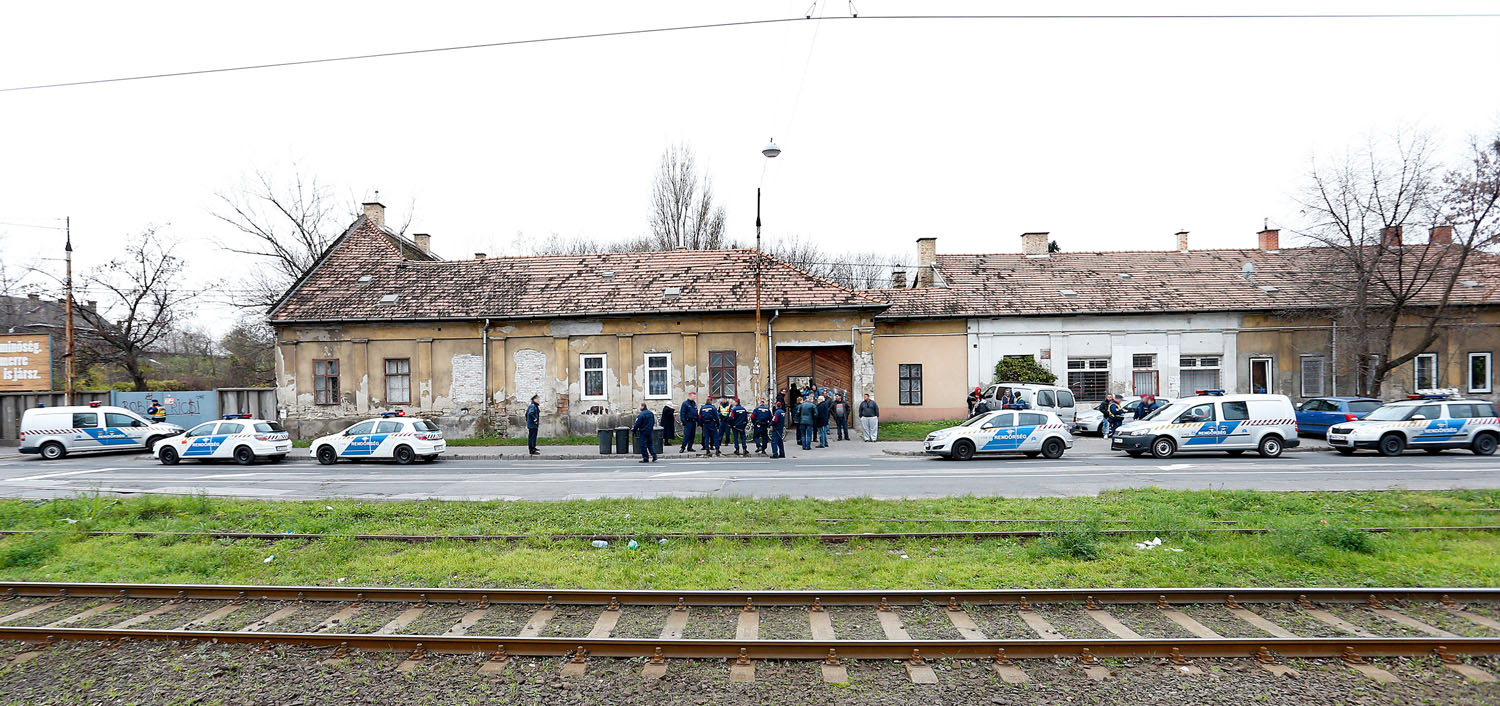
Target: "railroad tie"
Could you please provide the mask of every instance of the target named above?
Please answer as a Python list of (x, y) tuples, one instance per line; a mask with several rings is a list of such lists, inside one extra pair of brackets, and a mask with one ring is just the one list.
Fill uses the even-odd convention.
[[(185, 624), (184, 628), (189, 629), (193, 629), (213, 623), (225, 617), (243, 607), (246, 603), (235, 602), (231, 602)], [(166, 605), (176, 606), (181, 604), (170, 603)]]
[(58, 604), (59, 600), (54, 600), (41, 603), (4, 616), (0, 618), (0, 624), (2, 624), (17, 620), (45, 610)]
[(1381, 617), (1434, 637), (1458, 637), (1458, 635), (1401, 613), (1393, 609), (1382, 607), (1380, 608), (1371, 608), (1372, 612)]
[(944, 612), (953, 626), (965, 640), (981, 641), (988, 639), (969, 614), (961, 608), (955, 609), (951, 608)]
[(1096, 609), (1086, 609), (1086, 613), (1100, 625), (1117, 637), (1125, 639), (1142, 639), (1142, 636), (1126, 626), (1105, 610), (1094, 608)]
[(602, 611), (599, 617), (587, 636), (591, 639), (597, 639), (608, 638), (617, 625), (622, 613), (621, 609), (617, 606), (611, 606)]
[(993, 663), (993, 669), (1002, 680), (1010, 684), (1025, 684), (1031, 681), (1028, 675), (1014, 664), (1006, 655), (1004, 648), (998, 648)]
[(1445, 667), (1461, 675), (1471, 682), (1482, 683), (1494, 683), (1498, 680), (1493, 674), (1474, 666), (1462, 663), (1458, 656), (1453, 654), (1444, 646), (1438, 646), (1433, 652)]
[(1500, 630), (1500, 622), (1492, 618), (1466, 610), (1457, 606), (1447, 606), (1448, 612), (1483, 626), (1496, 630)]
[(556, 614), (556, 609), (549, 600), (548, 604), (534, 613), (517, 636), (524, 638), (532, 638), (539, 637)]
[(395, 669), (396, 673), (408, 673), (412, 671), (421, 663), (425, 660), (427, 653), (425, 646), (421, 643), (417, 643), (414, 649), (407, 658), (397, 665)]
[[(820, 601), (816, 601), (808, 610), (810, 631), (813, 640), (820, 641), (832, 641), (836, 639), (830, 615), (821, 605)], [(825, 661), (822, 667), (822, 675), (825, 683), (843, 683), (848, 681), (847, 670), (840, 665), (832, 666)], [(883, 628), (885, 625), (885, 616), (895, 614), (880, 612)]]
[(126, 629), (149, 621), (159, 616), (177, 609), (180, 604), (169, 602), (161, 605), (154, 609), (135, 616), (110, 626), (108, 629)]
[[(746, 604), (738, 615), (735, 640), (740, 641), (753, 641), (758, 640), (759, 623), (759, 614), (747, 597)], [(754, 680), (755, 670), (754, 663), (748, 659), (746, 650), (742, 649), (740, 657), (731, 664), (730, 675), (730, 680), (740, 682), (750, 682)]]
[(877, 612), (876, 614), (886, 639), (894, 641), (910, 641), (911, 637), (904, 627), (903, 621), (895, 610)]
[(910, 680), (915, 684), (937, 684), (938, 680), (934, 671), (921, 655), (919, 649), (913, 649), (911, 657), (906, 660), (905, 667)]
[(1285, 638), (1297, 638), (1297, 635), (1268, 619), (1246, 608), (1240, 607), (1228, 609), (1231, 614), (1274, 637)]
[[(681, 639), (686, 626), (689, 615), (689, 610), (681, 598), (678, 605), (669, 612), (660, 634), (660, 640), (674, 640)], [(667, 670), (666, 662), (660, 647), (656, 647), (653, 655), (643, 667), (643, 677), (647, 679), (658, 679), (665, 675)]]
[(1346, 647), (1339, 658), (1352, 669), (1381, 684), (1400, 682), (1399, 678), (1387, 671), (1369, 663), (1351, 647)]
[(282, 608), (253, 623), (241, 628), (238, 632), (257, 632), (289, 616), (299, 610), (302, 604), (298, 603)]
[(1276, 676), (1296, 677), (1300, 674), (1294, 669), (1278, 662), (1274, 654), (1266, 646), (1260, 646), (1252, 657), (1262, 669)]
[(446, 636), (461, 636), (466, 634), (471, 627), (479, 622), (488, 612), (489, 608), (480, 608), (465, 613), (458, 622), (447, 630), (444, 634)]
[(1221, 635), (1179, 610), (1168, 607), (1160, 607), (1160, 613), (1198, 638), (1216, 639), (1222, 639)]
[(1028, 608), (1023, 608), (1018, 611), (1018, 616), (1040, 636), (1045, 639), (1058, 640), (1067, 639), (1059, 632), (1044, 618), (1039, 614)]
[(1314, 607), (1308, 607), (1304, 605), (1302, 610), (1312, 617), (1328, 625), (1355, 636), (1369, 638), (1373, 638), (1378, 636), (1358, 626), (1348, 622), (1326, 610)]
[(421, 606), (415, 606), (405, 610), (393, 619), (377, 630), (373, 634), (394, 634), (413, 622), (425, 612), (426, 608)]
[(355, 603), (346, 606), (308, 631), (314, 633), (323, 632), (331, 629), (353, 617), (359, 610), (359, 604)]
[(823, 678), (826, 683), (846, 683), (850, 681), (846, 667), (838, 657), (835, 649), (830, 648), (828, 655), (820, 665)]
[(92, 607), (77, 614), (66, 617), (45, 625), (44, 627), (63, 627), (89, 618), (102, 613), (112, 610), (121, 604), (114, 602), (106, 602)]

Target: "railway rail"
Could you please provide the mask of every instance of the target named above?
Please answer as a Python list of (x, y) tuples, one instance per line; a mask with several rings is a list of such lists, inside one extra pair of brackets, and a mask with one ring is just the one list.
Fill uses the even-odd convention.
[[(357, 649), (410, 653), (397, 669), (410, 670), (428, 654), (486, 654), (483, 671), (497, 671), (515, 656), (565, 657), (564, 674), (582, 674), (591, 658), (644, 658), (644, 674), (659, 677), (675, 659), (725, 659), (730, 663), (730, 679), (751, 680), (758, 660), (816, 660), (828, 681), (848, 681), (844, 659), (903, 660), (913, 682), (936, 681), (930, 659), (978, 659), (991, 661), (998, 676), (1013, 683), (1030, 680), (1021, 665), (1028, 659), (1073, 659), (1093, 678), (1108, 678), (1101, 658), (1161, 658), (1178, 671), (1195, 672), (1194, 658), (1246, 658), (1275, 673), (1290, 671), (1281, 658), (1332, 658), (1382, 682), (1396, 678), (1366, 658), (1434, 655), (1450, 669), (1473, 681), (1495, 681), (1491, 673), (1464, 661), (1465, 657), (1500, 655), (1500, 588), (1200, 588), (812, 591), (727, 591), (601, 590), (0, 582), (0, 639), (44, 643), (66, 640), (187, 640), (332, 648), (332, 659)], [(841, 637), (835, 632), (851, 620), (878, 625), (883, 639)], [(616, 635), (625, 613), (644, 616), (654, 637)], [(497, 635), (485, 618), (503, 609), (516, 616), (515, 629)], [(694, 618), (712, 625), (711, 637), (685, 637)], [(556, 634), (557, 623), (569, 623), (579, 631), (591, 621), (587, 634)], [(762, 619), (777, 627), (770, 638), (761, 635)], [(348, 630), (362, 615), (365, 629)], [(1007, 621), (1026, 633), (998, 627)]]

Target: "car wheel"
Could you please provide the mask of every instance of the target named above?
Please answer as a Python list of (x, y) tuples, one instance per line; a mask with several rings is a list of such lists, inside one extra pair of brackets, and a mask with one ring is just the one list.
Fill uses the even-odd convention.
[(1226, 452), (1232, 456), (1238, 456), (1243, 454), (1246, 450), (1231, 450)]
[(162, 449), (159, 454), (159, 460), (164, 465), (175, 465), (179, 463), (180, 458), (175, 448), (169, 446)]
[(1063, 454), (1065, 450), (1065, 445), (1061, 439), (1054, 437), (1046, 440), (1043, 444), (1041, 453), (1045, 458), (1052, 459), (1060, 458)]
[(66, 455), (66, 450), (61, 443), (54, 442), (47, 442), (41, 446), (39, 453), (42, 458), (46, 460), (56, 460), (61, 458)]
[(1106, 437), (1108, 434), (1108, 422), (1101, 422), (1097, 430), (1097, 434), (1102, 438)]
[(1261, 457), (1268, 458), (1275, 458), (1280, 456), (1283, 451), (1283, 442), (1281, 438), (1273, 435), (1264, 436), (1258, 446), (1258, 452)]
[(975, 454), (975, 448), (971, 441), (964, 440), (959, 440), (954, 445), (952, 451), (952, 458), (961, 461), (967, 461), (972, 459)]
[(1487, 456), (1495, 453), (1497, 446), (1497, 437), (1492, 434), (1481, 434), (1476, 437), (1471, 446), (1471, 450), (1474, 454)]
[(394, 460), (399, 464), (403, 465), (412, 463), (416, 456), (413, 450), (409, 446), (403, 445), (397, 447), (394, 452)]
[(1154, 440), (1151, 446), (1151, 453), (1153, 457), (1160, 458), (1168, 458), (1175, 454), (1176, 448), (1175, 441), (1169, 437), (1163, 436)]
[(333, 465), (337, 460), (337, 454), (331, 446), (325, 445), (317, 449), (316, 457), (318, 462), (323, 465)]
[(1341, 455), (1347, 456), (1355, 454), (1355, 449), (1351, 448), (1336, 447), (1335, 450)]
[(152, 436), (147, 439), (145, 443), (145, 448), (147, 452), (154, 452), (156, 445), (165, 437), (159, 436)]
[(1390, 433), (1381, 438), (1378, 445), (1378, 450), (1381, 455), (1388, 456), (1398, 456), (1402, 454), (1406, 447), (1406, 441), (1399, 433)]
[(255, 455), (252, 449), (247, 446), (238, 446), (233, 453), (233, 458), (236, 463), (242, 465), (249, 465), (254, 463), (255, 459)]

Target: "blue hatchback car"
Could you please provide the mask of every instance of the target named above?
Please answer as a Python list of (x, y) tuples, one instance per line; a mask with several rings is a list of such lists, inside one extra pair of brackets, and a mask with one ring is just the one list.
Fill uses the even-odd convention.
[(1384, 404), (1381, 400), (1361, 397), (1321, 397), (1308, 400), (1296, 406), (1296, 420), (1299, 434), (1311, 434), (1325, 437), (1329, 428), (1334, 424), (1361, 419)]

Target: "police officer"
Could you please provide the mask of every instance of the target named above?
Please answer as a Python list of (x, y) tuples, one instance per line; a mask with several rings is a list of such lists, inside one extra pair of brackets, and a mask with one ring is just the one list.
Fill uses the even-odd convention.
[(711, 456), (719, 452), (720, 432), (720, 426), (721, 418), (719, 409), (715, 404), (711, 396), (699, 408), (699, 423), (702, 428), (702, 439), (704, 456)]
[(538, 395), (533, 395), (530, 399), (530, 403), (525, 413), (525, 419), (528, 432), (528, 444), (529, 454), (536, 455), (540, 453), (537, 447), (537, 438), (539, 427), (540, 412)]
[(758, 453), (764, 455), (769, 442), (768, 435), (772, 412), (762, 399), (751, 413), (751, 423), (753, 427), (753, 437)]
[(1116, 430), (1120, 427), (1124, 420), (1123, 397), (1121, 394), (1113, 394), (1104, 414), (1110, 424), (1109, 435), (1113, 436)]
[(783, 435), (788, 414), (779, 400), (770, 414), (770, 438), (771, 458), (785, 458), (785, 452)]
[(1160, 407), (1155, 396), (1147, 394), (1143, 396), (1136, 408), (1133, 415), (1134, 419), (1142, 419)]
[(682, 421), (683, 429), (683, 441), (679, 450), (683, 453), (692, 452), (698, 417), (698, 407), (694, 398), (695, 392), (689, 392), (687, 398), (682, 404), (679, 411), (679, 417)]
[(655, 424), (655, 415), (647, 408), (646, 403), (642, 403), (637, 417), (632, 428), (642, 457), (640, 463), (650, 463), (658, 460), (654, 447), (652, 436), (653, 428)]
[(732, 404), (728, 409), (728, 417), (729, 425), (733, 435), (734, 455), (749, 456), (746, 438), (746, 426), (749, 420), (749, 412), (743, 407), (738, 398), (734, 398)]
[(165, 410), (154, 398), (150, 398), (150, 404), (147, 413), (153, 423), (161, 423), (165, 422), (167, 416)]

